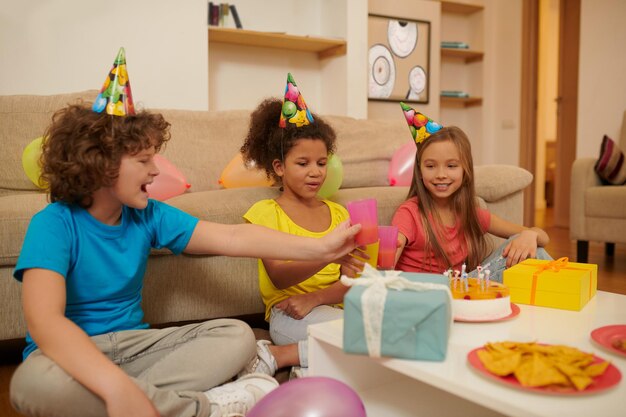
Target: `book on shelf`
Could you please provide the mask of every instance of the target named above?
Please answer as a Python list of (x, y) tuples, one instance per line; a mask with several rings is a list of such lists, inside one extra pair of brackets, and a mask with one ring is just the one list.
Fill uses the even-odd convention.
[[(236, 28), (241, 29), (242, 27), (241, 21), (235, 5), (227, 3), (215, 3), (211, 1), (208, 4), (208, 23), (210, 26), (229, 27), (235, 26)], [(232, 16), (232, 24), (230, 16)]]
[(235, 23), (237, 29), (242, 29), (243, 27), (239, 16), (235, 5), (230, 5), (231, 14)]
[(441, 90), (440, 95), (443, 97), (467, 98), (469, 98), (469, 94), (465, 92), (456, 90)]
[(464, 42), (448, 41), (442, 41), (441, 43), (441, 47), (444, 48), (465, 49), (469, 49), (469, 45), (468, 44)]

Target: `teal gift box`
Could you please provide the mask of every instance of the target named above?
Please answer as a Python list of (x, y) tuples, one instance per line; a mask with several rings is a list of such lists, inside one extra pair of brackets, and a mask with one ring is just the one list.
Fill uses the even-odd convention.
[[(362, 277), (354, 280), (342, 277), (342, 282), (352, 286), (344, 298), (344, 316), (343, 351), (350, 353), (418, 360), (439, 361), (445, 360), (452, 320), (451, 301), (448, 278), (440, 274), (423, 274), (394, 271), (377, 271), (367, 265)], [(365, 291), (371, 291), (368, 283), (380, 286), (380, 280), (386, 281), (386, 296), (383, 304), (380, 300), (380, 295), (364, 296)], [(399, 279), (406, 281), (400, 285), (393, 282)], [(378, 321), (382, 310), (382, 322)], [(378, 303), (378, 308), (369, 308)], [(373, 343), (371, 333), (375, 334)], [(387, 274), (396, 275), (390, 278)]]

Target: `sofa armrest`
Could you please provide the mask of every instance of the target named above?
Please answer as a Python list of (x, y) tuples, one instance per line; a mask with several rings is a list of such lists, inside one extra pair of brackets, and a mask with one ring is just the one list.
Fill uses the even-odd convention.
[(600, 178), (595, 172), (594, 167), (596, 160), (593, 158), (581, 158), (574, 161), (571, 173), (570, 204), (570, 239), (577, 240), (587, 240), (585, 229), (585, 192), (588, 188), (602, 185)]
[(488, 203), (497, 201), (523, 190), (532, 182), (533, 178), (532, 174), (523, 168), (511, 165), (483, 165), (474, 167), (476, 194)]

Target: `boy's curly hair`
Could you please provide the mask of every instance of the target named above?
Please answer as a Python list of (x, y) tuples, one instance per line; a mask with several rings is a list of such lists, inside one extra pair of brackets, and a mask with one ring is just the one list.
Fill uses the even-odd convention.
[(170, 139), (169, 124), (162, 115), (143, 111), (123, 117), (93, 112), (90, 103), (70, 104), (57, 112), (52, 116), (52, 122), (44, 134), (43, 149), (40, 161), (42, 166), (41, 183), (46, 187), (52, 202), (56, 201), (79, 205), (86, 208), (93, 204), (93, 193), (100, 188), (113, 186), (118, 177), (122, 156), (135, 154), (152, 146), (158, 151)]
[(251, 115), (249, 130), (243, 145), (240, 149), (245, 163), (254, 163), (260, 169), (264, 169), (268, 179), (272, 178), (276, 184), (281, 184), (281, 178), (276, 175), (273, 168), (273, 161), (277, 159), (282, 161), (298, 139), (318, 139), (324, 141), (329, 154), (334, 153), (335, 149), (336, 134), (332, 127), (319, 116), (313, 113), (314, 122), (299, 128), (288, 123), (286, 128), (279, 128), (279, 120), (282, 109), (282, 101), (275, 98), (268, 98), (258, 105)]

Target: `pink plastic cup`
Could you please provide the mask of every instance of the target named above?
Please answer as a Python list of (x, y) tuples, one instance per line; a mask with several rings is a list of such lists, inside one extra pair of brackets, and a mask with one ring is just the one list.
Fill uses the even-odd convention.
[(358, 245), (363, 246), (374, 243), (378, 241), (378, 225), (377, 204), (376, 200), (372, 198), (357, 200), (348, 202), (346, 206), (350, 216), (351, 224), (361, 224), (362, 226), (361, 231), (356, 235), (355, 240)]
[(398, 228), (395, 226), (378, 226), (379, 244), (378, 261), (378, 268), (382, 270), (390, 270), (394, 268), (397, 245), (398, 233)]

